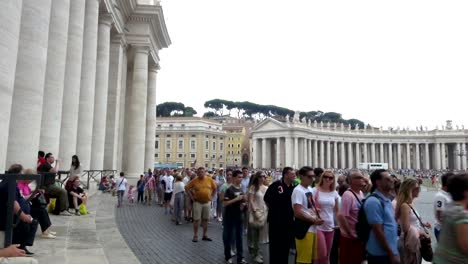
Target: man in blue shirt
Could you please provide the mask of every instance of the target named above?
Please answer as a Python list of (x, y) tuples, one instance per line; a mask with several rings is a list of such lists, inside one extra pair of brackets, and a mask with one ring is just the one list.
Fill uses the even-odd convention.
[(398, 238), (397, 231), (397, 223), (396, 223), (394, 210), (392, 206), (390, 193), (394, 186), (392, 177), (390, 175), (387, 170), (376, 170), (370, 176), (372, 184), (373, 195), (369, 196), (367, 200), (364, 204), (364, 209), (369, 223), (371, 227), (370, 235), (366, 247), (368, 254), (368, 264), (396, 264), (400, 263), (399, 253), (397, 247)]

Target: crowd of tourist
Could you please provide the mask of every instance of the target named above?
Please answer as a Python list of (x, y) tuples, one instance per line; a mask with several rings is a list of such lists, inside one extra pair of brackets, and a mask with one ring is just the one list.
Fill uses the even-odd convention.
[[(288, 263), (291, 254), (295, 254), (296, 263), (370, 263), (398, 263), (419, 264), (423, 259), (437, 263), (468, 263), (468, 246), (465, 238), (468, 234), (468, 175), (463, 173), (455, 174), (444, 171), (431, 171), (424, 175), (437, 175), (443, 186), (434, 199), (434, 211), (436, 218), (433, 232), (440, 241), (433, 253), (431, 245), (436, 243), (431, 240), (432, 225), (423, 219), (414, 206), (414, 201), (420, 194), (423, 175), (417, 172), (377, 170), (371, 172), (359, 170), (326, 170), (306, 166), (298, 170), (288, 167), (281, 169), (249, 171), (246, 167), (241, 170), (208, 170), (202, 167), (195, 169), (166, 169), (149, 171), (140, 177), (136, 187), (139, 194), (138, 203), (151, 205), (153, 197), (157, 204), (165, 207), (165, 213), (170, 215), (175, 224), (179, 225), (184, 221), (193, 223), (193, 243), (199, 242), (199, 227), (202, 227), (201, 240), (213, 241), (208, 232), (208, 221), (222, 221), (223, 231), (222, 238), (226, 263), (246, 263), (246, 253), (256, 263), (263, 263), (262, 243), (268, 243), (270, 263)], [(244, 249), (244, 239), (247, 239), (247, 250)]]
[[(6, 174), (25, 174), (30, 175), (41, 174), (43, 179), (39, 182), (31, 180), (18, 180), (16, 189), (15, 200), (13, 206), (14, 219), (12, 234), (12, 245), (3, 249), (6, 227), (8, 192), (8, 186), (6, 181), (0, 182), (0, 263), (38, 263), (32, 256), (35, 254), (28, 249), (35, 243), (37, 230), (40, 226), (40, 239), (56, 239), (57, 233), (52, 230), (53, 225), (50, 217), (49, 212), (56, 215), (71, 216), (70, 210), (74, 211), (75, 216), (81, 214), (79, 208), (86, 208), (87, 195), (81, 187), (80, 182), (80, 178), (82, 171), (78, 156), (74, 155), (71, 164), (67, 179), (64, 183), (56, 179), (56, 175), (59, 170), (59, 160), (55, 159), (52, 153), (45, 153), (39, 150), (37, 164), (37, 168), (25, 168), (20, 164), (14, 164), (10, 166)], [(50, 203), (53, 198), (56, 203)]]

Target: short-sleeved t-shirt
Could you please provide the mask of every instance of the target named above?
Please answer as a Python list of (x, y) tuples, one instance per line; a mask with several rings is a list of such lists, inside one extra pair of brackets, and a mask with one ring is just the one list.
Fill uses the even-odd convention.
[(125, 191), (126, 189), (127, 180), (123, 177), (119, 177), (121, 178), (117, 179), (116, 185), (117, 187), (117, 191)]
[[(375, 191), (374, 194), (378, 196), (379, 198), (371, 196), (368, 197), (364, 204), (364, 208), (369, 225), (370, 224), (381, 224), (383, 227), (384, 234), (387, 241), (394, 255), (399, 255), (399, 252), (397, 248), (398, 237), (397, 234), (397, 224), (395, 218), (395, 213), (392, 204), (391, 200), (378, 191)], [(368, 242), (367, 241), (366, 249), (368, 253), (374, 256), (386, 256), (388, 255), (379, 242), (376, 237), (374, 231), (371, 230)], [(381, 206), (383, 201), (383, 207)]]
[(345, 217), (346, 220), (350, 229), (349, 235), (344, 229), (341, 229), (341, 234), (348, 238), (357, 238), (357, 235), (355, 227), (358, 220), (358, 215), (361, 204), (358, 200), (362, 201), (364, 197), (361, 191), (356, 196), (349, 190), (344, 192), (341, 198), (340, 214)]
[(434, 205), (435, 223), (434, 228), (438, 230), (442, 229), (441, 228), (441, 223), (438, 221), (437, 216), (437, 211), (441, 211), (443, 212), (448, 204), (452, 202), (452, 198), (451, 198), (450, 194), (442, 190), (438, 192), (437, 192), (434, 199)]
[(164, 183), (165, 181), (165, 193), (169, 193), (173, 192), (173, 188), (174, 178), (172, 175), (166, 175), (163, 178)]
[(41, 173), (42, 172), (51, 172), (49, 171), (53, 168), (52, 167), (48, 162), (45, 162), (45, 163), (41, 165), (39, 169)]
[(439, 264), (449, 264), (468, 263), (468, 254), (463, 252), (457, 244), (458, 239), (456, 229), (457, 225), (464, 224), (468, 224), (468, 211), (464, 209), (462, 205), (457, 203), (452, 203), (446, 207), (446, 209), (443, 214), (442, 232), (441, 233), (440, 240), (436, 249), (433, 262)]
[[(225, 207), (225, 219), (236, 220), (240, 220), (241, 218), (241, 201), (237, 201), (230, 205), (226, 206)], [(240, 195), (244, 194), (241, 189), (242, 188), (237, 188), (233, 185), (231, 185), (226, 191), (224, 197), (224, 201), (229, 201), (234, 199)]]
[(320, 209), (320, 215), (324, 222), (323, 224), (317, 227), (318, 230), (328, 232), (333, 231), (335, 226), (334, 221), (334, 208), (336, 203), (339, 198), (339, 194), (335, 191), (329, 192), (325, 192), (319, 191), (316, 187), (312, 189), (312, 195), (313, 195), (317, 205)]
[(216, 185), (214, 181), (211, 177), (205, 176), (201, 179), (198, 177), (195, 178), (187, 184), (185, 188), (186, 192), (191, 192), (196, 202), (203, 203), (207, 203), (211, 201), (213, 190), (216, 190)]
[[(312, 189), (313, 188), (309, 187), (306, 188), (301, 185), (297, 185), (292, 192), (291, 201), (293, 207), (296, 203), (301, 205), (305, 208), (310, 209), (312, 208), (312, 205), (309, 200), (310, 198), (308, 197), (312, 197)], [(308, 232), (316, 233), (316, 226), (314, 225), (310, 225)], [(311, 210), (311, 214), (314, 215), (313, 210)]]

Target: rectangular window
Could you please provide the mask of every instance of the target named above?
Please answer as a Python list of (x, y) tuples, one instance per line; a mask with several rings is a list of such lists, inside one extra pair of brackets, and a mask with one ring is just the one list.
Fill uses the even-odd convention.
[(179, 150), (183, 150), (183, 140), (179, 140), (178, 143), (178, 148)]
[(171, 148), (171, 140), (167, 140), (166, 143), (166, 150), (170, 150)]
[(212, 159), (215, 159), (216, 157), (216, 155), (212, 155)]
[(170, 158), (171, 156), (171, 154), (170, 153), (166, 153), (166, 158)]
[(209, 141), (205, 141), (205, 149), (208, 150), (209, 150)]
[(155, 155), (155, 158), (159, 158), (159, 154), (157, 152)]
[(155, 149), (159, 149), (159, 141), (155, 141)]
[(220, 143), (220, 148), (219, 146), (221, 152), (222, 150), (223, 152), (223, 143)]
[(240, 148), (242, 146), (239, 144), (237, 144), (237, 147)]
[(196, 141), (192, 140), (191, 143), (191, 150), (195, 150), (196, 148)]
[(196, 154), (195, 153), (191, 153), (190, 156), (192, 159), (196, 158)]
[(208, 154), (205, 154), (205, 158), (208, 159)]
[(208, 168), (208, 163), (205, 163), (205, 168)]
[(216, 142), (214, 142), (212, 143), (213, 149), (214, 152), (216, 149)]
[(179, 153), (178, 156), (178, 158), (183, 158), (183, 154)]

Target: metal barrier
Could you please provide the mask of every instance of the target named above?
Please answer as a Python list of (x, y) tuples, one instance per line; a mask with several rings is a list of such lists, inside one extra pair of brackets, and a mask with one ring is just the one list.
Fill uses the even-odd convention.
[(83, 182), (84, 187), (89, 190), (89, 187), (90, 179), (92, 179), (99, 184), (100, 183), (102, 178), (105, 176), (107, 177), (114, 176), (117, 174), (117, 170), (85, 170), (83, 174), (87, 176), (87, 182), (85, 185)]
[(1, 184), (7, 184), (8, 195), (6, 216), (5, 237), (4, 244), (5, 248), (12, 244), (13, 230), (13, 225), (14, 215), (13, 211), (14, 203), (16, 200), (16, 192), (17, 180), (36, 180), (38, 186), (42, 186), (43, 177), (38, 174), (26, 175), (28, 174), (0, 174), (0, 179), (2, 180)]

